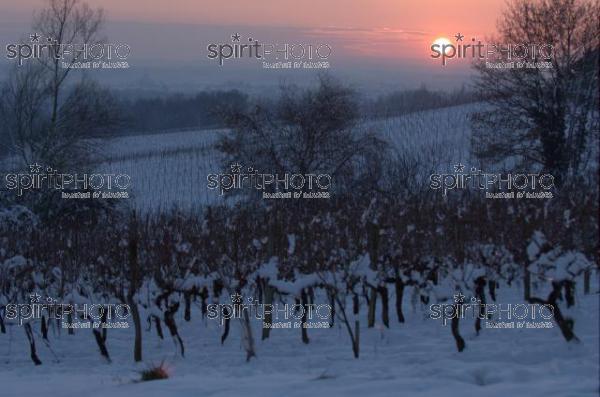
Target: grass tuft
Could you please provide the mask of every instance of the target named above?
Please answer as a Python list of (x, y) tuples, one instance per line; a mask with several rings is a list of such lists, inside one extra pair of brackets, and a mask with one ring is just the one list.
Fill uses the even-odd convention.
[(166, 367), (162, 361), (159, 365), (154, 365), (140, 372), (141, 377), (140, 381), (148, 381), (165, 379), (169, 379), (169, 373)]

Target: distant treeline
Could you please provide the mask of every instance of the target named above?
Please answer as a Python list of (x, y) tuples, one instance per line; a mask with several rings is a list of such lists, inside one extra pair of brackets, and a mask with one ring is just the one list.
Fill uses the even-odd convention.
[(164, 97), (140, 98), (133, 100), (123, 100), (120, 105), (124, 122), (119, 130), (119, 133), (138, 133), (150, 131), (172, 130), (192, 128), (213, 128), (222, 126), (220, 113), (225, 109), (244, 109), (247, 105), (248, 98), (246, 94), (236, 90), (228, 91), (203, 91), (193, 96), (181, 94), (174, 94)]
[[(218, 128), (224, 126), (222, 116), (224, 110), (243, 110), (248, 106), (249, 98), (247, 94), (237, 90), (227, 91), (203, 91), (195, 95), (173, 94), (168, 96), (122, 100), (120, 107), (124, 122), (119, 129), (118, 134), (141, 133), (168, 130), (178, 130), (192, 128)], [(473, 102), (477, 99), (473, 93), (463, 88), (449, 92), (443, 91), (432, 91), (423, 86), (417, 89), (398, 91), (362, 101), (360, 110), (366, 117), (390, 117), (420, 111), (440, 108)]]
[(459, 89), (451, 91), (435, 91), (427, 89), (423, 84), (419, 89), (396, 91), (388, 94), (382, 95), (366, 104), (366, 113), (375, 117), (385, 117), (396, 116), (409, 113), (452, 106), (474, 102), (478, 100), (474, 92), (468, 90), (463, 86)]

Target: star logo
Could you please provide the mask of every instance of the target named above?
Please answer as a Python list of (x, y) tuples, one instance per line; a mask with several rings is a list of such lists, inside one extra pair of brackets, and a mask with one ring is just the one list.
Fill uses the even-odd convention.
[(240, 33), (236, 33), (232, 35), (231, 34), (232, 42), (240, 42), (240, 37), (242, 37), (238, 34)]
[(40, 296), (37, 292), (33, 294), (30, 294), (30, 299), (31, 303), (38, 303), (40, 301), (41, 295)]
[(30, 172), (33, 173), (39, 173), (42, 166), (41, 166), (37, 163), (36, 163), (29, 166), (30, 168)]
[(460, 34), (462, 33), (458, 33), (453, 37), (455, 37), (457, 42), (459, 41), (463, 41), (464, 35)]
[(455, 165), (454, 166), (454, 171), (457, 172), (463, 172), (465, 167), (462, 163), (460, 163)]
[(242, 167), (238, 162), (231, 164), (231, 169), (233, 173), (239, 173), (241, 171), (241, 167)]
[(454, 294), (453, 297), (455, 303), (463, 303), (465, 298), (465, 296), (461, 293), (459, 292), (458, 294)]
[(30, 41), (33, 43), (39, 43), (40, 35), (36, 33), (32, 34), (30, 34)]
[(240, 294), (236, 293), (230, 296), (232, 303), (241, 303), (242, 301), (242, 296)]

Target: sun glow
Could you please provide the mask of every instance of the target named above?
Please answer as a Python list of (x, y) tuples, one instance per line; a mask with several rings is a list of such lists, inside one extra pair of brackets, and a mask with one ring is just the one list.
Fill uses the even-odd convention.
[[(432, 46), (437, 45), (441, 53), (442, 49), (443, 48), (444, 48), (444, 53), (446, 56), (451, 49), (449, 46), (453, 43), (447, 38), (445, 37), (439, 37), (432, 42)], [(446, 47), (442, 47), (445, 45)]]

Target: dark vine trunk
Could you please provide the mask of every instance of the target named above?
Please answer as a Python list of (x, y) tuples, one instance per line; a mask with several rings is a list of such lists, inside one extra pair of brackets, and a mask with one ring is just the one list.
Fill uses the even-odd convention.
[(399, 323), (404, 323), (405, 321), (402, 308), (403, 304), (404, 283), (399, 277), (395, 281), (396, 303), (396, 311)]
[[(272, 324), (272, 315), (271, 310), (269, 310), (264, 314), (263, 319), (262, 340), (269, 338), (271, 329), (270, 326), (266, 326), (266, 324)], [(263, 287), (264, 305), (272, 305), (274, 293), (275, 289), (267, 284)], [(272, 306), (267, 306), (270, 307)]]
[(458, 317), (459, 310), (459, 306), (455, 304), (455, 311), (456, 315), (452, 318), (451, 323), (451, 331), (456, 343), (458, 351), (461, 352), (464, 350), (465, 346), (465, 342), (461, 335), (460, 336), (459, 327), (459, 315)]
[(485, 306), (486, 301), (485, 296), (484, 289), (486, 282), (484, 277), (480, 277), (475, 280), (475, 295), (479, 301), (478, 314), (475, 322), (475, 326), (476, 334), (479, 335), (481, 328), (481, 320), (485, 314)]
[[(107, 322), (107, 320), (108, 310), (105, 310), (101, 318), (101, 323), (105, 325)], [(102, 332), (102, 339), (105, 343), (107, 339), (107, 328), (105, 327), (103, 327)]]
[(128, 304), (131, 310), (131, 313), (134, 324), (135, 337), (134, 338), (134, 361), (138, 362), (142, 361), (142, 330), (140, 317), (137, 304), (133, 298), (134, 297), (129, 297)]
[(71, 313), (69, 312), (67, 316), (67, 320), (69, 324), (68, 331), (67, 330), (68, 335), (74, 335), (74, 330), (72, 326), (71, 325), (73, 322), (73, 317)]
[(202, 317), (204, 318), (207, 314), (207, 305), (208, 291), (206, 287), (204, 287), (200, 295), (201, 301), (201, 309)]
[(305, 289), (302, 289), (301, 294), (301, 300), (303, 309), (303, 313), (301, 323), (301, 334), (302, 342), (306, 344), (310, 343), (309, 342), (309, 338), (308, 337), (306, 324), (307, 324), (308, 299)]
[(360, 348), (359, 341), (360, 343), (360, 333), (359, 320), (355, 320), (355, 326), (353, 342), (353, 353), (355, 358), (357, 359), (359, 358)]
[(95, 329), (93, 329), (93, 334), (95, 338), (95, 340), (99, 348), (100, 352), (103, 357), (105, 357), (108, 362), (112, 362), (111, 361), (105, 342), (105, 339), (99, 330)]
[(329, 297), (329, 301), (331, 309), (331, 316), (329, 322), (329, 324), (330, 328), (334, 326), (335, 322), (335, 316), (336, 312), (335, 305), (335, 294), (334, 292), (330, 292), (328, 293)]
[(586, 294), (586, 295), (590, 293), (591, 279), (591, 271), (590, 269), (586, 269), (584, 273), (584, 294)]
[(528, 301), (531, 297), (531, 277), (530, 273), (526, 268), (524, 271), (524, 297), (525, 301)]
[(184, 345), (182, 339), (179, 334), (174, 318), (174, 314), (175, 314), (179, 307), (178, 303), (172, 305), (165, 311), (164, 316), (164, 320), (165, 324), (169, 330), (172, 337), (177, 347), (178, 344), (180, 350), (181, 356), (184, 357)]
[(191, 320), (191, 293), (189, 292), (185, 292), (184, 295), (184, 301), (185, 305), (184, 312), (184, 319), (187, 323)]
[[(340, 310), (341, 316), (343, 323), (346, 327), (348, 333), (351, 339), (354, 358), (359, 358), (359, 344), (360, 338), (359, 321), (355, 319), (354, 327), (354, 331), (351, 325), (350, 320), (346, 314), (346, 310), (345, 303), (342, 303), (340, 299), (336, 297), (336, 301)], [(358, 300), (358, 296), (355, 293), (353, 299), (354, 303), (353, 307), (354, 315), (358, 315), (358, 307), (356, 301)]]
[(573, 330), (574, 326), (574, 322), (572, 319), (564, 317), (557, 302), (561, 296), (561, 290), (563, 287), (567, 288), (573, 282), (567, 281), (563, 281), (561, 282), (553, 282), (552, 287), (553, 289), (546, 300), (534, 297), (529, 298), (529, 302), (532, 303), (544, 304), (552, 306), (554, 319), (558, 326), (563, 336), (567, 342), (580, 342)]
[(370, 328), (374, 327), (375, 321), (376, 302), (377, 298), (377, 290), (374, 288), (370, 288), (370, 295), (368, 301), (368, 327)]
[(41, 321), (41, 328), (42, 338), (48, 341), (48, 328), (45, 316), (43, 315), (42, 314)]
[(31, 325), (27, 322), (24, 326), (24, 329), (26, 333), (29, 342), (30, 348), (30, 356), (35, 365), (41, 365), (42, 363), (38, 356), (37, 355), (34, 336)]
[(160, 338), (160, 339), (164, 339), (164, 335), (162, 330), (161, 321), (159, 317), (154, 315), (153, 314), (152, 318), (154, 322), (157, 333)]
[(496, 302), (496, 294), (497, 282), (494, 280), (490, 280), (488, 283), (488, 288), (492, 301)]
[(382, 310), (382, 321), (384, 325), (388, 328), (389, 328), (389, 304), (388, 289), (387, 287), (383, 285), (378, 287), (378, 291), (381, 296)]
[(221, 344), (225, 344), (224, 343), (227, 338), (229, 334), (230, 328), (230, 319), (229, 317), (225, 319), (224, 328), (223, 335), (222, 333), (221, 340)]

